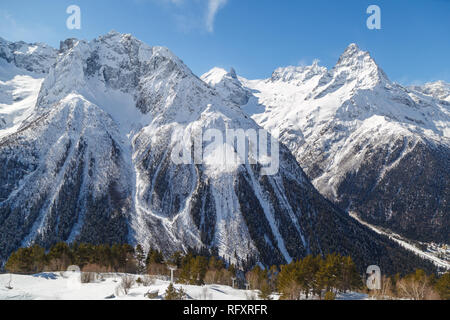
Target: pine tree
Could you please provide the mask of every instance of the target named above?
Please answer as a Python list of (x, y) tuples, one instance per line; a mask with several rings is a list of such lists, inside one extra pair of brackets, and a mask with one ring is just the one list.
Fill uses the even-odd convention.
[(155, 250), (152, 248), (151, 247), (147, 255), (146, 261), (146, 265), (148, 266), (152, 264), (162, 264), (164, 261), (164, 257), (160, 250)]
[(269, 270), (268, 275), (269, 279), (269, 283), (272, 291), (274, 291), (276, 288), (277, 278), (279, 271), (277, 266), (273, 265)]
[(173, 284), (171, 282), (165, 292), (164, 299), (167, 300), (178, 300), (178, 293)]
[[(53, 246), (50, 250), (48, 254), (48, 259), (50, 263), (50, 268), (56, 271), (65, 271), (68, 267), (68, 266), (72, 264), (74, 259), (72, 251), (68, 245), (64, 242), (60, 242)], [(82, 265), (78, 264), (80, 267)]]
[(446, 300), (450, 300), (450, 272), (447, 272), (447, 273), (441, 276), (437, 281), (435, 287), (441, 298), (441, 299)]
[(262, 284), (261, 285), (260, 293), (259, 294), (259, 298), (263, 300), (271, 300), (272, 289), (268, 280), (264, 280)]
[(352, 259), (349, 255), (345, 257), (341, 257), (341, 270), (339, 280), (339, 289), (344, 292), (353, 289), (361, 288), (362, 284), (360, 276)]
[(172, 283), (168, 286), (168, 287), (165, 293), (164, 298), (166, 300), (183, 300), (186, 298), (186, 294), (184, 290), (181, 288), (177, 290)]
[(137, 271), (139, 274), (143, 274), (145, 272), (146, 268), (145, 262), (146, 258), (142, 247), (140, 244), (138, 244), (135, 249), (135, 256), (137, 263)]
[(31, 267), (30, 271), (33, 273), (38, 273), (43, 271), (46, 263), (46, 258), (45, 249), (37, 245), (34, 245), (31, 249), (31, 257), (30, 257), (32, 261), (31, 263)]
[(204, 283), (204, 279), (206, 272), (208, 268), (208, 261), (205, 257), (201, 256), (196, 256), (198, 257), (193, 258), (191, 264), (191, 284), (197, 285), (201, 285)]
[(278, 275), (278, 279), (277, 283), (278, 291), (282, 294), (281, 298), (288, 300), (298, 300), (300, 297), (300, 288), (297, 283), (295, 273), (296, 273), (295, 268), (295, 263), (289, 263), (291, 264), (281, 266), (281, 269)]
[(181, 263), (183, 258), (183, 254), (181, 252), (177, 251), (178, 252), (173, 253), (168, 262), (170, 264), (177, 266), (179, 268), (181, 267)]
[(324, 300), (334, 300), (336, 299), (336, 295), (331, 291), (327, 291), (324, 296)]

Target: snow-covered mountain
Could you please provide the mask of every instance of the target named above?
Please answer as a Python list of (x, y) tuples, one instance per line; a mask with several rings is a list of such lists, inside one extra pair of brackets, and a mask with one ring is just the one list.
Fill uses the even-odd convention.
[(249, 100), (252, 95), (250, 91), (244, 88), (242, 84), (238, 78), (234, 69), (232, 69), (228, 72), (220, 68), (214, 68), (202, 76), (201, 79), (216, 89), (222, 97), (240, 106), (245, 105), (249, 102)]
[(410, 89), (413, 90), (423, 93), (423, 94), (431, 96), (437, 99), (445, 101), (450, 103), (450, 84), (443, 81), (435, 81), (437, 82), (426, 83), (425, 85), (421, 86), (411, 86)]
[(8, 42), (0, 37), (0, 138), (15, 131), (21, 124), (31, 113), (35, 105), (39, 90), (43, 80), (51, 65), (56, 61), (57, 51), (54, 49), (44, 44), (29, 44), (22, 42)]
[[(62, 43), (56, 58), (44, 80), (32, 111), (15, 131), (0, 138), (0, 258), (4, 259), (17, 247), (37, 243), (47, 247), (59, 241), (84, 241), (94, 243), (141, 243), (145, 247), (154, 246), (167, 252), (194, 247), (216, 248), (221, 256), (235, 262), (249, 259), (269, 265), (286, 261), (312, 253), (338, 252), (351, 255), (360, 267), (375, 263), (390, 271), (405, 270), (405, 266), (429, 266), (391, 241), (371, 231), (351, 218), (320, 195), (310, 182), (288, 149), (282, 145), (280, 152), (280, 169), (276, 175), (262, 175), (266, 162), (218, 165), (214, 158), (224, 149), (235, 149), (234, 144), (218, 144), (200, 163), (178, 164), (172, 160), (179, 155), (179, 141), (213, 128), (224, 134), (231, 129), (261, 129), (233, 102), (223, 98), (220, 93), (194, 75), (184, 63), (166, 48), (148, 46), (130, 35), (112, 32), (90, 42), (70, 39)], [(231, 81), (238, 81), (231, 72)]]
[(31, 44), (23, 42), (9, 42), (0, 37), (0, 59), (15, 66), (20, 69), (39, 74), (45, 74), (56, 60), (58, 52), (54, 48), (42, 43), (37, 43)]
[(270, 79), (260, 80), (250, 80), (239, 78), (244, 88), (252, 90), (261, 111), (252, 115), (256, 122), (270, 131), (281, 130), (280, 139), (291, 151), (319, 191), (343, 209), (356, 212), (359, 216), (370, 223), (390, 228), (410, 238), (431, 241), (450, 242), (450, 203), (450, 109), (442, 83), (421, 88), (406, 88), (391, 82), (369, 53), (361, 50), (355, 44), (351, 44), (342, 55), (334, 68), (328, 71), (316, 62), (311, 66), (279, 68), (275, 71)]

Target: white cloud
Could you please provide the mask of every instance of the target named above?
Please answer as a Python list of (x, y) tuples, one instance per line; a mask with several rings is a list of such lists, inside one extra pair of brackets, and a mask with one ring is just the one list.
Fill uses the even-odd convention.
[(206, 25), (207, 29), (210, 33), (214, 31), (214, 24), (215, 18), (218, 12), (221, 8), (225, 6), (228, 0), (208, 0), (208, 8), (206, 20)]
[[(204, 19), (198, 27), (202, 28), (206, 28), (207, 31), (211, 33), (214, 31), (214, 25), (215, 19), (220, 9), (221, 9), (227, 4), (228, 0), (155, 0), (164, 3), (175, 12), (174, 15), (177, 22), (180, 25), (188, 31), (192, 29), (195, 24), (198, 24), (198, 15), (203, 15)], [(146, 1), (144, 0), (134, 0), (137, 1)]]

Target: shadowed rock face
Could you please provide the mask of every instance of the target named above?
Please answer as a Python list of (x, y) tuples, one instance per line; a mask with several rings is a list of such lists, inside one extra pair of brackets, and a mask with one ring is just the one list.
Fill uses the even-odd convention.
[(422, 87), (406, 88), (391, 82), (369, 53), (352, 44), (344, 52), (335, 66), (329, 71), (315, 63), (311, 66), (278, 68), (268, 80), (248, 80), (240, 78), (243, 88), (252, 91), (263, 112), (251, 115), (254, 120), (270, 132), (280, 131), (280, 139), (289, 149), (319, 192), (344, 210), (356, 212), (364, 221), (387, 228), (408, 238), (421, 241), (450, 242), (449, 234), (450, 216), (449, 212), (450, 190), (449, 182), (450, 170), (450, 138), (449, 85), (442, 82), (428, 84)]
[[(341, 196), (337, 202), (343, 207), (349, 207), (358, 212), (363, 219), (371, 223), (392, 229), (411, 239), (426, 241), (449, 242), (450, 226), (449, 182), (450, 174), (448, 168), (450, 164), (450, 149), (420, 142), (412, 146), (412, 150), (399, 160), (398, 157), (405, 144), (414, 144), (406, 139), (399, 142), (391, 157), (386, 157), (387, 152), (381, 148), (374, 149), (366, 159), (357, 174), (347, 174), (339, 186), (338, 192)], [(397, 165), (380, 177), (379, 173), (383, 167), (396, 160), (400, 161)]]
[[(6, 179), (1, 179), (0, 186), (1, 193), (0, 208), (0, 255), (2, 259), (19, 246), (35, 242), (47, 247), (59, 241), (76, 240), (97, 243), (121, 243), (127, 241), (127, 233), (126, 214), (130, 208), (127, 176), (123, 170), (124, 165), (117, 143), (107, 130), (100, 132), (95, 129), (95, 123), (102, 121), (112, 126), (111, 121), (99, 118), (102, 114), (97, 114), (86, 101), (74, 100), (69, 105), (57, 106), (48, 113), (32, 122), (18, 132), (6, 137), (0, 141), (0, 173)], [(88, 118), (92, 125), (86, 123)]]
[(272, 176), (261, 176), (263, 163), (239, 165), (232, 168), (199, 164), (175, 164), (172, 159), (177, 141), (173, 136), (185, 137), (197, 130), (217, 129), (224, 133), (228, 129), (259, 129), (258, 125), (246, 116), (236, 105), (225, 100), (213, 89), (198, 78), (168, 49), (148, 46), (129, 35), (110, 33), (91, 42), (70, 40), (64, 43), (55, 64), (44, 81), (32, 116), (14, 133), (0, 139), (0, 259), (4, 261), (14, 249), (34, 243), (48, 247), (59, 241), (84, 241), (94, 243), (139, 243), (169, 252), (195, 247), (216, 248), (220, 255), (233, 262), (258, 261), (268, 265), (281, 263), (310, 254), (325, 254), (331, 252), (350, 254), (362, 269), (367, 265), (376, 263), (389, 272), (406, 271), (416, 267), (431, 269), (431, 265), (408, 253), (390, 241), (363, 227), (319, 194), (287, 148), (281, 147), (279, 172)]

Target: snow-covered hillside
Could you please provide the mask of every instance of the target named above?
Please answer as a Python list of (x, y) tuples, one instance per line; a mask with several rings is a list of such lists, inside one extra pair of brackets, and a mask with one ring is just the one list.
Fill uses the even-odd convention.
[(42, 75), (38, 76), (34, 74), (24, 71), (4, 62), (4, 60), (0, 60), (0, 138), (8, 134), (15, 132), (20, 126), (24, 120), (30, 116), (35, 106), (40, 88), (43, 80)]
[[(148, 293), (157, 293), (155, 300), (162, 300), (170, 281), (156, 280), (153, 284), (146, 286), (135, 284), (127, 295), (117, 289), (121, 281), (121, 274), (101, 274), (103, 280), (98, 280), (93, 283), (88, 283), (84, 284), (78, 283), (72, 279), (73, 275), (63, 277), (64, 273), (44, 273), (31, 276), (0, 274), (0, 300), (118, 300), (150, 300), (145, 295)], [(187, 294), (186, 300), (249, 300), (258, 298), (258, 291), (235, 289), (231, 287), (223, 285), (208, 285), (202, 286), (184, 285), (176, 284), (175, 288), (179, 289), (182, 288)], [(337, 295), (337, 300), (364, 300), (369, 299), (367, 295), (353, 292)], [(280, 296), (273, 294), (272, 299), (278, 299)], [(5, 288), (10, 284), (12, 289)], [(136, 280), (139, 276), (134, 276)]]
[(56, 60), (57, 54), (56, 50), (44, 44), (29, 44), (22, 42), (8, 42), (0, 37), (0, 138), (6, 135), (14, 132), (21, 126), (22, 122), (30, 116), (34, 108), (39, 92), (43, 80), (52, 65)]
[(291, 151), (321, 193), (344, 208), (355, 211), (366, 221), (388, 227), (411, 238), (449, 242), (450, 182), (450, 108), (446, 101), (437, 99), (446, 97), (443, 83), (425, 86), (429, 90), (408, 89), (391, 82), (369, 53), (361, 50), (355, 44), (351, 44), (342, 55), (334, 68), (328, 71), (316, 62), (311, 66), (279, 68), (275, 71), (270, 79), (260, 80), (250, 80), (239, 78), (244, 88), (252, 91), (262, 112), (251, 114), (258, 124), (270, 131), (279, 130), (281, 140)]

